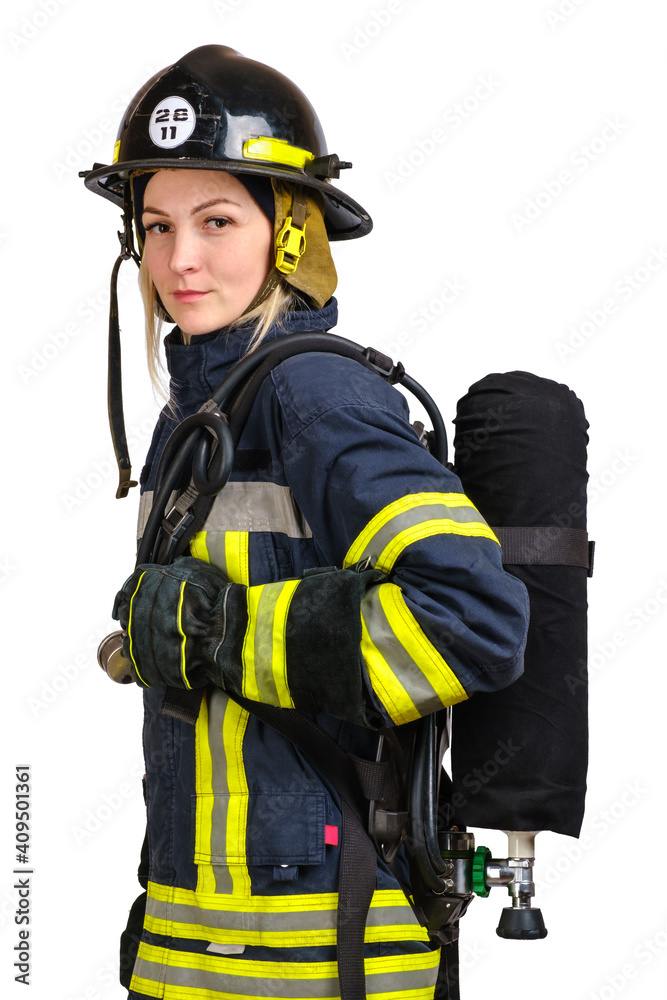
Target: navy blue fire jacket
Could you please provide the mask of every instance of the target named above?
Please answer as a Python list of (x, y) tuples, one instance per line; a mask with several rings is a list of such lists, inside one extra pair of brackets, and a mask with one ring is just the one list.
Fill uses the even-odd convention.
[[(401, 725), (482, 692), (505, 687), (521, 673), (528, 614), (524, 585), (502, 570), (499, 542), (462, 490), (458, 478), (429, 454), (410, 425), (405, 397), (375, 374), (343, 356), (315, 353), (286, 360), (264, 381), (240, 440), (230, 482), (217, 497), (202, 530), (190, 541), (191, 555), (217, 565), (231, 581), (247, 586), (248, 625), (243, 646), (240, 694), (249, 699), (290, 709), (295, 703), (290, 690), (285, 624), (291, 602), (305, 572), (317, 567), (349, 568), (370, 560), (385, 576), (361, 601), (361, 644), (354, 663), (340, 663), (334, 649), (322, 647), (322, 686), (331, 676), (361, 670), (364, 691), (343, 704), (337, 717), (320, 714), (316, 719), (346, 751), (374, 760), (378, 726)], [(337, 998), (336, 915), (341, 816), (335, 797), (301, 753), (289, 742), (248, 713), (220, 689), (208, 687), (195, 725), (160, 713), (164, 688), (145, 691), (145, 749), (150, 867), (146, 918), (130, 993), (134, 997), (214, 997)], [(390, 869), (378, 858), (377, 885), (366, 927), (366, 986), (369, 996), (432, 998), (439, 957)], [(184, 346), (176, 329), (166, 340), (172, 395), (181, 418), (196, 411), (246, 349), (252, 331), (244, 327), (197, 337)], [(176, 420), (166, 408), (158, 422), (143, 473), (139, 534), (150, 509), (157, 461)], [(296, 312), (268, 336), (330, 328), (337, 320), (333, 299), (321, 310)], [(327, 608), (314, 605), (308, 627), (315, 641)]]

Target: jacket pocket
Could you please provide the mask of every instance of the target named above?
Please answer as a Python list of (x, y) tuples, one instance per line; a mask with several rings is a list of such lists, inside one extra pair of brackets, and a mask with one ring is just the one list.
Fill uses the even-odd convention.
[(196, 837), (194, 860), (197, 864), (246, 865), (321, 865), (325, 858), (325, 796), (322, 792), (296, 793), (277, 791), (244, 795), (223, 793), (211, 793), (198, 796), (197, 813), (206, 827), (206, 835)]

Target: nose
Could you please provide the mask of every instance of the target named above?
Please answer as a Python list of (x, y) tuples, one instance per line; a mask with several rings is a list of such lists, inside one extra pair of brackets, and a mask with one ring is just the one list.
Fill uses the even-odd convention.
[(200, 261), (197, 249), (196, 235), (187, 227), (176, 231), (173, 237), (169, 262), (170, 269), (177, 274), (198, 270), (200, 266)]

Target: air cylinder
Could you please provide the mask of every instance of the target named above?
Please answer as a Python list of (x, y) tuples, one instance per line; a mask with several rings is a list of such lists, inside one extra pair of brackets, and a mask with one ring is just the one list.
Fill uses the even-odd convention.
[(457, 405), (454, 464), (464, 490), (496, 532), (502, 544), (505, 569), (523, 581), (528, 590), (531, 612), (523, 675), (509, 687), (491, 694), (479, 694), (453, 708), (452, 757), (452, 803), (456, 820), (465, 826), (518, 830), (546, 830), (578, 837), (583, 819), (588, 751), (587, 696), (587, 582), (592, 559), (586, 532), (586, 456), (588, 426), (581, 401), (567, 386), (522, 371), (490, 375), (473, 385)]

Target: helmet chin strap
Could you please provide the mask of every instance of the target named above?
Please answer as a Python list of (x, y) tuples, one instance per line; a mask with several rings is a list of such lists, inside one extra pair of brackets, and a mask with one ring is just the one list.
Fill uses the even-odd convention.
[(132, 208), (129, 185), (125, 186), (123, 213), (123, 232), (118, 232), (121, 250), (112, 270), (110, 290), (109, 334), (108, 357), (108, 391), (107, 396), (109, 421), (114, 450), (119, 472), (119, 483), (115, 498), (124, 498), (137, 482), (131, 479), (131, 464), (128, 451), (123, 411), (122, 392), (121, 348), (117, 293), (117, 280), (121, 262), (132, 258), (139, 267), (140, 259), (135, 248), (132, 227)]
[(274, 246), (276, 261), (256, 296), (242, 314), (246, 315), (265, 301), (286, 275), (293, 273), (298, 265), (299, 260), (305, 250), (305, 230), (307, 210), (307, 195), (303, 185), (295, 185), (290, 215), (283, 222), (280, 230), (275, 237)]

